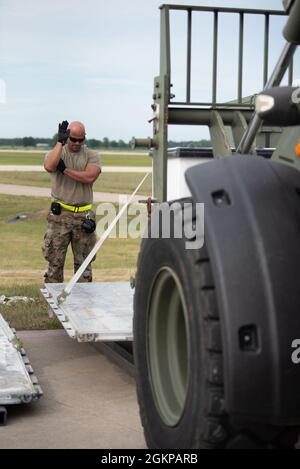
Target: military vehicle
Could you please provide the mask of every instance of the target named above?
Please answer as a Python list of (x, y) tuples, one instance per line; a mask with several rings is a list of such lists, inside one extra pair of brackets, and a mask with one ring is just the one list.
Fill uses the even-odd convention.
[[(107, 236), (109, 228), (68, 284), (46, 284), (42, 291), (50, 307), (71, 337), (81, 342), (109, 342), (130, 351), (132, 338), (139, 407), (147, 444), (151, 448), (295, 448), (300, 431), (300, 323), (298, 310), (300, 305), (300, 154), (298, 142), (300, 137), (300, 89), (293, 87), (294, 54), (300, 42), (300, 0), (288, 0), (283, 11), (170, 5), (161, 5), (161, 44), (160, 75), (154, 79), (153, 108), (153, 137), (133, 140), (134, 146), (149, 146), (153, 160), (153, 198), (148, 202), (149, 227), (142, 241), (137, 266), (134, 294), (127, 282), (76, 284), (77, 280)], [(192, 45), (194, 17), (199, 14), (209, 15), (213, 25), (211, 101), (195, 102), (192, 87)], [(218, 80), (219, 53), (219, 27), (222, 15), (237, 15), (239, 27), (236, 100), (221, 102), (218, 98), (223, 80)], [(248, 17), (260, 18), (264, 25), (263, 44), (263, 91), (256, 96), (244, 97), (244, 50), (246, 21)], [(173, 12), (184, 14), (187, 19), (186, 93), (185, 100), (176, 101), (172, 91), (170, 17)], [(212, 148), (180, 148), (168, 150), (168, 125), (209, 126)], [(285, 45), (273, 72), (269, 75), (270, 51), (270, 32), (273, 19), (287, 16), (284, 32)], [(289, 86), (280, 86), (287, 72)], [(113, 227), (125, 209), (125, 205), (110, 226)], [(178, 237), (178, 227), (182, 229), (183, 235)], [(169, 229), (166, 237), (165, 218)]]
[[(134, 299), (134, 352), (138, 399), (147, 445), (154, 448), (293, 448), (300, 434), (300, 366), (299, 362), (300, 328), (300, 170), (299, 149), (295, 154), (295, 147), (300, 138), (300, 92), (293, 86), (293, 58), (300, 41), (300, 0), (286, 0), (283, 11), (168, 5), (161, 5), (160, 75), (154, 79), (152, 138), (134, 140), (135, 147), (148, 145), (153, 157), (153, 203), (151, 232), (156, 230), (157, 235), (143, 238), (138, 261)], [(212, 93), (210, 102), (193, 101), (192, 78), (192, 32), (194, 16), (208, 13), (213, 23)], [(217, 99), (222, 80), (218, 81), (219, 19), (228, 14), (237, 15), (239, 24), (237, 82), (237, 100), (223, 103)], [(257, 89), (258, 97), (243, 98), (245, 18), (252, 14), (264, 22), (263, 92)], [(172, 89), (170, 27), (170, 17), (174, 12), (186, 15), (187, 26), (186, 85), (186, 99), (176, 102)], [(196, 249), (186, 249), (186, 243), (195, 239), (175, 236), (174, 229), (168, 240), (162, 235), (162, 218), (153, 217), (163, 204), (170, 206), (177, 200), (173, 213), (174, 225), (185, 222), (193, 226), (197, 223), (197, 204), (204, 203), (204, 246)], [(169, 125), (205, 125), (209, 127), (213, 149), (182, 148), (167, 150)], [(288, 14), (283, 34), (286, 42), (274, 71), (269, 75), (270, 33), (270, 20)], [(287, 71), (289, 86), (279, 87)]]

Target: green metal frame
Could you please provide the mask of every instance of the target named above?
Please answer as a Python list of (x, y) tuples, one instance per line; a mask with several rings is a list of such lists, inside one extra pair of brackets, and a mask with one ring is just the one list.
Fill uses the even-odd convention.
[[(264, 31), (263, 48), (264, 52), (263, 69), (263, 81), (262, 88), (279, 85), (287, 69), (289, 68), (288, 78), (290, 86), (293, 81), (293, 56), (297, 46), (291, 43), (287, 43), (272, 74), (269, 79), (270, 23), (270, 18), (274, 16), (287, 16), (287, 11), (213, 7), (202, 7), (165, 4), (160, 7), (161, 12), (160, 43), (160, 75), (154, 79), (153, 108), (153, 138), (148, 140), (148, 144), (153, 160), (153, 198), (160, 203), (167, 200), (167, 169), (168, 125), (208, 125), (211, 135), (213, 156), (217, 158), (229, 155), (234, 151), (256, 154), (256, 147), (275, 148), (280, 140), (282, 129), (276, 128), (263, 128), (260, 120), (254, 113), (254, 96), (243, 99), (244, 60), (244, 23), (246, 15), (258, 15), (264, 18)], [(211, 102), (196, 102), (192, 101), (191, 84), (192, 56), (192, 38), (193, 12), (205, 12), (211, 13), (213, 26), (213, 65), (211, 91)], [(236, 14), (239, 18), (239, 43), (237, 89), (237, 95), (233, 101), (222, 103), (218, 101), (218, 61), (219, 39), (219, 19), (222, 14)], [(170, 15), (171, 11), (181, 11), (187, 18), (186, 92), (185, 101), (175, 101), (175, 97), (172, 93), (172, 74), (170, 34)], [(145, 143), (145, 139), (135, 141), (136, 147)]]
[[(153, 181), (153, 197), (159, 201), (165, 201), (167, 197), (167, 155), (168, 125), (172, 124), (183, 125), (207, 125), (210, 130), (214, 157), (218, 158), (225, 155), (230, 155), (232, 151), (226, 127), (231, 126), (235, 147), (237, 148), (253, 115), (254, 107), (253, 100), (243, 100), (244, 28), (245, 15), (262, 15), (265, 19), (263, 75), (265, 86), (269, 75), (269, 56), (270, 16), (286, 16), (285, 11), (279, 11), (252, 9), (185, 6), (177, 5), (161, 5), (160, 76), (154, 79), (154, 97), (155, 117), (153, 123), (153, 139), (154, 145), (152, 149), (154, 174)], [(193, 102), (191, 98), (192, 36), (193, 12), (211, 12), (213, 19), (213, 70), (212, 75), (211, 102)], [(219, 21), (221, 14), (237, 14), (239, 18), (239, 45), (237, 91), (236, 99), (228, 103), (218, 103), (218, 73)], [(172, 80), (170, 30), (170, 11), (180, 11), (187, 16), (187, 45), (186, 68), (186, 101), (175, 101), (172, 92)], [(291, 62), (289, 77), (289, 82), (292, 83), (293, 77), (293, 68)], [(255, 153), (255, 141), (250, 146), (250, 152)]]

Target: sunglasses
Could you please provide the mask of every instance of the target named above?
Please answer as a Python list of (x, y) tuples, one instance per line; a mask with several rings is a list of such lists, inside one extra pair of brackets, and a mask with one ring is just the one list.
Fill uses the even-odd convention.
[(71, 141), (71, 142), (75, 143), (79, 142), (77, 143), (81, 143), (85, 140), (85, 136), (84, 138), (76, 138), (69, 136), (69, 138)]

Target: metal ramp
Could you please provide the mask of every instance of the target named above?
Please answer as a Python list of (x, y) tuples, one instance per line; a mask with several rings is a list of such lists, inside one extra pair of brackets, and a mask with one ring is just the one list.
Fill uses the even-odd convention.
[(44, 289), (41, 290), (42, 294), (70, 337), (79, 341), (77, 342), (122, 341), (133, 341), (132, 323), (133, 313), (133, 291), (128, 282), (104, 282), (98, 283), (78, 283), (74, 285), (72, 292), (63, 303), (57, 304), (57, 298), (66, 284), (45, 284)]
[[(29, 403), (40, 398), (43, 394), (42, 390), (34, 373), (27, 356), (14, 330), (10, 328), (0, 313), (0, 406), (4, 406), (15, 404)], [(2, 424), (5, 424), (6, 418), (6, 410), (2, 407), (0, 413), (2, 417)]]

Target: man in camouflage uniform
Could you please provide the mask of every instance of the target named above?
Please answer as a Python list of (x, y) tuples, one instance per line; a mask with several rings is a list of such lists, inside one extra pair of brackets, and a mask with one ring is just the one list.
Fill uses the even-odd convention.
[[(85, 139), (85, 126), (79, 122), (73, 122), (69, 125), (67, 121), (63, 121), (59, 126), (58, 141), (53, 150), (46, 155), (44, 164), (45, 170), (51, 174), (52, 184), (52, 195), (53, 201), (47, 218), (48, 222), (48, 229), (44, 237), (43, 252), (45, 258), (49, 263), (48, 270), (45, 274), (45, 283), (62, 283), (64, 279), (64, 265), (68, 247), (71, 243), (74, 260), (74, 272), (76, 272), (84, 260), (93, 248), (96, 242), (95, 227), (95, 213), (91, 210), (93, 201), (92, 186), (101, 173), (99, 158), (97, 152), (90, 150), (83, 143)], [(80, 278), (78, 282), (92, 282), (92, 269), (90, 264)]]

